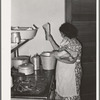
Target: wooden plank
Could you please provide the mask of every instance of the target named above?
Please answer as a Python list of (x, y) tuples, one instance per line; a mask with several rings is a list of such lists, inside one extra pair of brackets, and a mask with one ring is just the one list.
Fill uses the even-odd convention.
[(84, 25), (83, 24), (85, 25), (86, 24), (96, 24), (96, 21), (74, 21), (71, 23), (76, 24), (82, 25), (80, 24)]
[(96, 42), (87, 42), (83, 43), (83, 46), (86, 47), (96, 47)]
[(83, 56), (91, 56), (89, 57), (94, 56), (95, 58), (96, 54), (96, 49), (94, 48), (83, 48), (83, 53), (82, 51)]
[(74, 21), (72, 22), (74, 26), (75, 25), (79, 31), (78, 33), (78, 37), (80, 40), (81, 41), (84, 43), (87, 42), (96, 42), (96, 25), (95, 21)]
[(95, 14), (96, 12), (96, 0), (76, 0), (78, 1), (74, 0), (72, 2), (73, 9), (72, 10), (73, 15), (74, 14)]
[(78, 29), (80, 32), (86, 32), (84, 33), (88, 32), (90, 33), (91, 32), (96, 32), (96, 22), (94, 21), (74, 21), (72, 22), (74, 26), (75, 25)]
[(94, 42), (85, 42), (87, 43), (83, 43), (82, 56), (82, 61), (85, 62), (95, 62), (96, 60), (96, 43)]
[(89, 14), (85, 14), (81, 13), (83, 14), (77, 13), (79, 14), (72, 14), (74, 22), (75, 21), (95, 21), (96, 19), (96, 14), (91, 14), (87, 13)]
[(72, 20), (72, 0), (65, 0), (65, 21), (70, 22), (71, 24)]
[(82, 63), (82, 65), (83, 77), (94, 76), (96, 76), (96, 62), (85, 62), (87, 63)]
[(81, 94), (81, 100), (96, 100), (96, 93), (89, 93), (87, 94)]
[(84, 77), (83, 75), (81, 85), (81, 94), (87, 94), (92, 93), (96, 93), (96, 76), (88, 76)]
[(78, 38), (81, 42), (85, 43), (83, 42), (96, 42), (96, 37), (94, 36), (88, 35), (90, 36), (80, 36), (82, 35), (78, 36)]
[(89, 36), (93, 36), (93, 38), (96, 38), (94, 36), (96, 36), (96, 23), (93, 21), (73, 21), (73, 25), (75, 25), (79, 32), (78, 31), (78, 36), (82, 36), (86, 35)]
[(82, 63), (92, 62), (96, 62), (96, 55), (83, 55), (82, 58)]

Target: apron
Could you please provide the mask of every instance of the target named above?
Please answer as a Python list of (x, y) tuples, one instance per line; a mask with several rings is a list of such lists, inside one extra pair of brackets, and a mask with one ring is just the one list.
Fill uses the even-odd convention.
[(56, 91), (60, 96), (64, 97), (68, 97), (77, 96), (76, 84), (75, 77), (75, 63), (73, 64), (67, 64), (60, 61), (57, 61), (56, 74)]
[[(58, 59), (56, 69), (56, 91), (60, 96), (64, 97), (68, 97), (77, 96), (78, 94), (77, 95), (76, 82), (75, 71), (76, 63), (72, 64), (68, 64), (60, 61)], [(62, 43), (61, 41), (60, 47), (62, 47), (66, 45), (69, 45), (69, 41), (68, 41), (65, 39), (63, 39)], [(72, 46), (71, 47), (75, 47), (73, 46)], [(71, 48), (73, 49), (75, 48)]]

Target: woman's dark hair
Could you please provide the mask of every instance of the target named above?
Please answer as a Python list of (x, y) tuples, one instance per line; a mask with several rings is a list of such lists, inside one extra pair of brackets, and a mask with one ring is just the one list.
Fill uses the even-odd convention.
[(75, 26), (67, 22), (63, 24), (62, 24), (59, 29), (59, 31), (63, 33), (65, 37), (66, 36), (70, 38), (70, 39), (73, 38), (77, 37), (78, 30), (77, 29)]

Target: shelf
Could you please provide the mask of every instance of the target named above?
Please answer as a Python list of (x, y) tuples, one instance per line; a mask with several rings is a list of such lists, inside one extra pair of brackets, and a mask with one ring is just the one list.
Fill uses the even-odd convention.
[(25, 40), (20, 42), (22, 43), (20, 43), (11, 49), (11, 53), (15, 51), (20, 47), (29, 41), (29, 39)]

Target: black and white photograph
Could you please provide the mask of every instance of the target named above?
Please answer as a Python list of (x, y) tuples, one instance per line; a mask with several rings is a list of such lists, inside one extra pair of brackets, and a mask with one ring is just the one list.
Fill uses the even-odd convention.
[[(1, 38), (2, 42), (1, 47), (1, 65), (2, 63), (1, 72), (1, 90), (1, 94), (2, 100), (8, 100), (3, 98), (7, 96), (12, 100), (99, 100), (98, 97), (99, 96), (98, 91), (98, 85), (99, 81), (98, 75), (99, 71), (98, 58), (99, 54), (98, 53), (98, 38), (99, 40), (98, 33), (98, 0), (10, 0), (10, 2), (7, 2), (6, 5), (2, 5), (2, 11), (3, 16), (1, 18), (1, 22), (4, 22), (1, 29), (2, 31)], [(6, 3), (2, 0), (2, 4)], [(7, 8), (9, 9), (7, 12)], [(6, 92), (9, 91), (9, 93)]]

